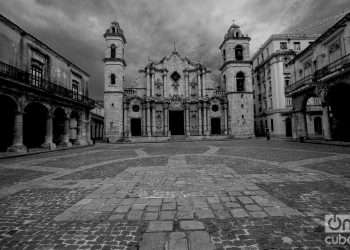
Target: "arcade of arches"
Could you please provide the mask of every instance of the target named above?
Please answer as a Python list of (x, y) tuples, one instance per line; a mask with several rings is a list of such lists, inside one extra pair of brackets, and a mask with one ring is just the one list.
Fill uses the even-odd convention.
[(350, 118), (349, 114), (350, 100), (350, 83), (340, 83), (320, 86), (311, 91), (299, 94), (298, 96), (293, 96), (293, 104), (294, 112), (292, 117), (293, 131), (293, 136), (295, 139), (302, 138), (306, 138), (310, 137), (310, 129), (307, 127), (311, 125), (306, 118), (309, 111), (307, 108), (307, 103), (310, 97), (316, 96), (321, 99), (322, 105), (320, 116), (316, 116), (312, 121), (312, 125), (314, 128), (314, 133), (320, 135), (325, 139), (329, 140), (332, 139), (342, 141), (350, 141)]
[(33, 148), (42, 148), (53, 149), (57, 146), (72, 146), (72, 144), (83, 145), (90, 143), (89, 136), (89, 113), (84, 112), (58, 106), (53, 106), (44, 102), (30, 101), (23, 101), (8, 95), (0, 94), (0, 112), (2, 119), (0, 123), (0, 151), (24, 152), (28, 149)]

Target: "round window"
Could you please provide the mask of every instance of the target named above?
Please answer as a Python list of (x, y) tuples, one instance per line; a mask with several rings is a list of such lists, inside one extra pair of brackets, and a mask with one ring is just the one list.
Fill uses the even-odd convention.
[(212, 107), (212, 111), (215, 112), (217, 112), (219, 109), (218, 105), (213, 105)]
[(132, 108), (133, 112), (139, 112), (139, 108), (140, 109), (138, 105), (133, 105)]

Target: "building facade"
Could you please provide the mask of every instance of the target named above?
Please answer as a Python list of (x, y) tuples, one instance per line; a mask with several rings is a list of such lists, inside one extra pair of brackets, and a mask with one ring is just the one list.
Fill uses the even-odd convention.
[(30, 148), (42, 147), (52, 149), (58, 146), (70, 146), (74, 144), (85, 145), (90, 143), (90, 110), (94, 105), (94, 101), (88, 97), (88, 89), (89, 75), (79, 67), (30, 34), (25, 31), (5, 17), (0, 14), (0, 110), (2, 121), (0, 125), (0, 145), (1, 151), (25, 151)]
[(293, 138), (305, 138), (309, 137), (309, 124), (306, 116), (308, 109), (307, 104), (311, 98), (316, 98), (320, 99), (322, 107), (322, 116), (321, 120), (322, 126), (322, 135), (324, 139), (333, 139), (350, 141), (350, 120), (349, 115), (350, 97), (350, 14), (349, 12), (335, 24), (326, 31), (309, 46), (295, 57), (288, 65), (291, 75), (291, 79), (290, 83), (286, 88), (286, 96), (292, 99), (293, 111)]
[(147, 138), (154, 140), (165, 140), (173, 135), (200, 138), (217, 135), (224, 136), (247, 137), (253, 136), (253, 93), (251, 77), (251, 62), (249, 58), (249, 37), (243, 35), (239, 27), (234, 24), (230, 27), (220, 47), (223, 59), (223, 65), (221, 69), (221, 76), (223, 80), (223, 84), (213, 81), (210, 70), (201, 64), (182, 56), (175, 48), (169, 55), (164, 57), (159, 61), (151, 61), (139, 71), (141, 75), (140, 80), (133, 84), (125, 82), (125, 74), (126, 64), (124, 56), (126, 41), (123, 31), (117, 22), (113, 22), (104, 35), (106, 41), (105, 62), (104, 106), (105, 110), (105, 135), (108, 141), (113, 142), (123, 139)]
[(96, 100), (94, 109), (91, 110), (91, 140), (93, 140), (93, 142), (100, 141), (102, 141), (104, 138), (104, 106), (103, 101), (97, 101)]
[[(299, 53), (312, 43), (318, 36), (314, 35), (282, 34), (277, 34), (271, 36), (255, 54), (252, 59), (253, 63), (253, 72), (255, 123), (255, 132), (257, 136), (264, 136), (267, 128), (272, 136), (283, 137), (288, 137), (292, 136), (292, 125), (291, 121), (292, 111), (292, 102), (291, 98), (285, 96), (285, 87), (289, 85), (291, 80), (291, 74), (287, 68), (287, 63)], [(311, 98), (308, 103), (308, 108), (307, 119), (310, 124), (309, 128), (309, 134), (316, 136), (322, 134), (322, 130), (317, 122), (322, 115), (322, 110), (319, 98)], [(310, 125), (315, 122), (316, 126)]]

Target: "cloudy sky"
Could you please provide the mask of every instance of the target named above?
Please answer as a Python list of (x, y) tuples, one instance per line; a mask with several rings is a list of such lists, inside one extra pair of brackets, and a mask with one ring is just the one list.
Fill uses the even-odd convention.
[(103, 72), (104, 40), (102, 35), (112, 20), (117, 20), (123, 29), (128, 42), (126, 50), (126, 60), (128, 64), (127, 75), (127, 80), (133, 82), (139, 76), (137, 70), (143, 67), (147, 62), (149, 57), (155, 61), (170, 53), (173, 47), (173, 41), (176, 41), (177, 50), (182, 54), (205, 64), (214, 71), (220, 67), (220, 60), (218, 48), (233, 19), (241, 26), (243, 32), (251, 35), (251, 50), (253, 54), (271, 34), (285, 32), (319, 33), (335, 21), (344, 10), (350, 10), (350, 0), (195, 0), (0, 0), (0, 13), (7, 17), (89, 72), (91, 76), (90, 89), (90, 96), (101, 100), (103, 96)]

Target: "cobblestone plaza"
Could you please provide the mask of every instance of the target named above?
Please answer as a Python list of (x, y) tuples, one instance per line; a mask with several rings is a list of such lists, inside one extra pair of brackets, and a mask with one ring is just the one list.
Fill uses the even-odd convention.
[(109, 249), (174, 250), (187, 249), (191, 250), (222, 249), (345, 249), (325, 245), (324, 214), (350, 214), (350, 148), (343, 147), (279, 141), (267, 141), (259, 139), (250, 140), (185, 142), (138, 144), (101, 144), (91, 147), (52, 152), (36, 155), (0, 160), (0, 249)]

